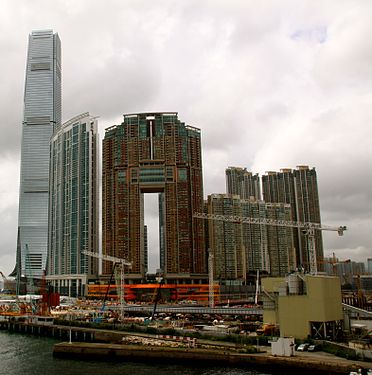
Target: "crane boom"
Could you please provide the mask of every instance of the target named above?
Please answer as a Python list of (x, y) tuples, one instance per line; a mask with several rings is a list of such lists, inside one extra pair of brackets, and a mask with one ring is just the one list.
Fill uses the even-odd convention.
[(119, 263), (129, 267), (132, 266), (132, 263), (123, 258), (119, 258), (108, 255), (100, 254), (93, 252), (85, 250), (81, 252), (84, 254), (104, 260), (109, 261), (115, 263)]
[(124, 296), (124, 266), (132, 267), (132, 263), (123, 258), (119, 258), (108, 255), (95, 253), (87, 250), (83, 250), (82, 253), (86, 255), (90, 256), (107, 261), (113, 262), (115, 266), (117, 263), (120, 267), (120, 278), (119, 293), (120, 303), (121, 317), (123, 320), (124, 316), (124, 303), (125, 305)]
[(198, 213), (194, 213), (193, 217), (197, 218), (208, 219), (222, 221), (226, 221), (236, 223), (256, 224), (265, 225), (279, 226), (300, 228), (307, 229), (312, 229), (333, 231), (337, 231), (340, 236), (344, 234), (343, 233), (347, 228), (344, 226), (334, 227), (311, 222), (299, 222), (293, 221), (279, 220), (264, 218), (260, 218), (246, 217), (231, 215), (222, 215), (212, 214)]
[(239, 224), (253, 224), (264, 225), (279, 226), (297, 228), (301, 228), (308, 237), (309, 263), (310, 269), (310, 273), (315, 274), (317, 273), (317, 265), (315, 243), (315, 230), (319, 230), (336, 231), (340, 237), (347, 228), (348, 227), (344, 226), (335, 227), (324, 225), (320, 223), (291, 221), (262, 218), (245, 217), (233, 215), (223, 215), (200, 213), (194, 213), (193, 217), (202, 219), (213, 220), (236, 223)]

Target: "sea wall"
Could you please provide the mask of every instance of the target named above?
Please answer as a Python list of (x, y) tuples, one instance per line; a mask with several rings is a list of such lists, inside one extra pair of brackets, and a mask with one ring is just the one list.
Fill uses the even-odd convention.
[(346, 374), (359, 368), (354, 364), (350, 363), (339, 363), (335, 361), (331, 361), (309, 358), (289, 357), (277, 357), (266, 354), (248, 354), (232, 352), (225, 350), (217, 350), (190, 348), (153, 347), (134, 345), (91, 343), (59, 343), (54, 346), (53, 355), (57, 357), (70, 358), (102, 360), (163, 362), (170, 363), (183, 363), (195, 365), (226, 365), (241, 366), (249, 368), (258, 367), (256, 368), (271, 370), (281, 370), (288, 374), (298, 374), (300, 370), (302, 374)]

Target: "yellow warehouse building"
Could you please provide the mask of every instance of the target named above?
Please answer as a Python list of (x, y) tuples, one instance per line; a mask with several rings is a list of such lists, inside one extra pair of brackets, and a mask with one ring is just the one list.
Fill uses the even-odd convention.
[(264, 323), (270, 323), (279, 325), (281, 337), (287, 337), (291, 336), (300, 339), (304, 339), (309, 337), (321, 339), (335, 339), (342, 333), (343, 317), (340, 279), (336, 277), (319, 275), (297, 274), (292, 274), (285, 278), (262, 278), (262, 286), (264, 309), (263, 319)]

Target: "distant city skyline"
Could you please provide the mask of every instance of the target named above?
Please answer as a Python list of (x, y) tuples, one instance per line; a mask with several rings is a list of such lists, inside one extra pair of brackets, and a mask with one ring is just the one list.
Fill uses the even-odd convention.
[[(341, 259), (352, 259), (365, 262), (371, 253), (372, 202), (370, 198), (372, 150), (370, 146), (372, 113), (370, 88), (372, 84), (371, 59), (372, 46), (365, 37), (372, 29), (369, 15), (372, 11), (372, 3), (356, 1), (341, 2), (333, 0), (318, 4), (308, 0), (298, 3), (291, 0), (254, 2), (174, 1), (163, 0), (150, 4), (141, 2), (104, 4), (98, 1), (68, 3), (61, 1), (54, 3), (20, 1), (12, 2), (6, 0), (0, 4), (0, 49), (5, 57), (0, 63), (3, 72), (0, 93), (2, 111), (0, 161), (2, 176), (0, 183), (0, 210), (2, 219), (0, 253), (0, 269), (7, 275), (14, 269), (17, 235), (22, 121), (27, 35), (33, 30), (55, 29), (63, 40), (63, 103), (65, 120), (87, 109), (99, 117), (99, 132), (121, 121), (123, 113), (150, 112), (156, 110), (178, 110), (180, 117), (202, 130), (204, 182), (204, 195), (225, 192), (224, 170), (231, 165), (241, 166), (261, 175), (268, 171), (299, 165), (313, 165), (317, 171), (322, 222), (326, 225), (346, 225), (348, 230), (343, 237), (324, 232), (324, 257), (334, 253)], [(158, 216), (157, 208), (149, 207), (147, 224), (149, 232), (159, 231), (152, 223)], [(155, 250), (149, 245), (149, 260)]]

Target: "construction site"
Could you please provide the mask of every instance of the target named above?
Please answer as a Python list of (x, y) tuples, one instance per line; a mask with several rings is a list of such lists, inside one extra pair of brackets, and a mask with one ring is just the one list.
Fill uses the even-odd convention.
[[(343, 301), (340, 277), (324, 275), (322, 232), (327, 231), (342, 236), (347, 228), (343, 226), (328, 226), (321, 223), (315, 170), (305, 166), (268, 173), (263, 179), (263, 201), (260, 197), (258, 181), (252, 181), (252, 174), (233, 170), (227, 194), (211, 194), (204, 202), (201, 151), (201, 130), (179, 121), (177, 112), (125, 114), (122, 124), (107, 128), (103, 142), (102, 195), (102, 253), (98, 253), (97, 226), (91, 225), (92, 236), (85, 247), (78, 244), (77, 227), (70, 227), (69, 218), (65, 224), (74, 232), (67, 246), (73, 245), (73, 253), (62, 246), (49, 249), (49, 272), (38, 269), (39, 277), (34, 277), (37, 264), (32, 262), (32, 250), (27, 243), (20, 245), (17, 256), (16, 279), (12, 282), (3, 277), (5, 291), (9, 292), (0, 303), (0, 316), (6, 329), (39, 331), (39, 327), (50, 326), (53, 336), (74, 330), (79, 336), (79, 327), (96, 330), (111, 328), (171, 330), (182, 336), (201, 333), (222, 336), (236, 335), (236, 340), (256, 340), (290, 336), (300, 342), (309, 339), (348, 343), (357, 340), (363, 352), (370, 343), (370, 325), (369, 296), (358, 287), (358, 301), (365, 301), (362, 306), (349, 305)], [(159, 239), (159, 270), (149, 273), (149, 247), (144, 215), (144, 194), (158, 193)], [(88, 270), (102, 270), (99, 275)], [(65, 244), (61, 236), (57, 244)]]
[[(21, 278), (9, 281), (2, 272), (3, 282), (3, 295), (0, 301), (0, 314), (3, 318), (21, 316), (28, 314), (39, 316), (74, 316), (87, 321), (112, 321), (122, 323), (129, 319), (142, 319), (148, 324), (163, 321), (171, 325), (182, 316), (205, 326), (217, 326), (211, 322), (233, 320), (238, 317), (239, 324), (247, 323), (248, 329), (239, 329), (248, 334), (260, 334), (275, 333), (282, 336), (290, 335), (299, 339), (310, 337), (338, 340), (344, 337), (346, 331), (352, 332), (353, 319), (370, 320), (372, 307), (370, 294), (357, 283), (356, 298), (349, 298), (350, 291), (342, 292), (340, 278), (336, 276), (326, 276), (317, 269), (323, 265), (317, 260), (315, 245), (315, 232), (324, 230), (335, 231), (341, 236), (346, 227), (331, 227), (315, 223), (306, 223), (266, 219), (197, 213), (193, 217), (214, 222), (220, 221), (237, 225), (249, 224), (295, 228), (300, 227), (307, 237), (309, 251), (310, 273), (295, 272), (283, 277), (274, 278), (269, 275), (257, 273), (239, 284), (223, 283), (215, 279), (216, 263), (213, 253), (209, 252), (207, 283), (174, 283), (167, 281), (167, 275), (160, 271), (153, 275), (148, 275), (148, 282), (135, 283), (126, 275), (132, 263), (123, 258), (83, 251), (84, 255), (94, 258), (111, 265), (111, 273), (86, 286), (85, 295), (79, 298), (73, 298), (70, 293), (63, 295), (55, 291), (45, 276), (41, 278)], [(298, 323), (298, 328), (293, 330), (295, 320), (289, 312), (308, 311), (311, 305), (315, 315)], [(365, 325), (368, 337), (371, 329), (370, 322)], [(284, 297), (289, 300), (284, 304), (280, 302)], [(292, 328), (288, 331), (285, 324), (289, 324)], [(322, 315), (322, 311), (332, 311)]]
[[(64, 341), (54, 346), (54, 355), (62, 358), (131, 360), (135, 358), (147, 360), (143, 350), (150, 347), (153, 360), (159, 361), (172, 358), (178, 363), (187, 358), (202, 363), (219, 360), (223, 364), (248, 364), (258, 366), (273, 366), (277, 368), (302, 368), (305, 374), (310, 369), (319, 373), (344, 373), (367, 365), (371, 357), (371, 332), (372, 312), (343, 304), (339, 277), (294, 273), (285, 278), (262, 278), (252, 296), (254, 301), (250, 303), (240, 304), (233, 298), (225, 304), (220, 303), (221, 294), (219, 287), (214, 287), (211, 293), (214, 306), (210, 306), (211, 297), (209, 285), (192, 285), (179, 287), (169, 284), (142, 284), (142, 289), (135, 285), (130, 288), (126, 286), (106, 285), (105, 295), (78, 299), (49, 293), (47, 287), (41, 295), (2, 296), (0, 300), (0, 328), (12, 332), (48, 336)], [(310, 348), (310, 344), (319, 352), (303, 357), (300, 343)], [(349, 360), (333, 359), (323, 355), (336, 352)], [(177, 293), (178, 298), (170, 302), (168, 298), (172, 299), (172, 293)], [(281, 340), (288, 341), (288, 346), (280, 344)], [(120, 293), (124, 294), (124, 303), (121, 303)], [(135, 300), (126, 301), (126, 296)], [(152, 293), (152, 301), (147, 300)]]

